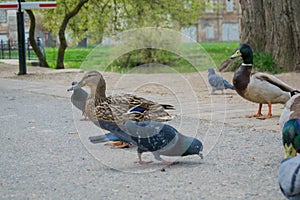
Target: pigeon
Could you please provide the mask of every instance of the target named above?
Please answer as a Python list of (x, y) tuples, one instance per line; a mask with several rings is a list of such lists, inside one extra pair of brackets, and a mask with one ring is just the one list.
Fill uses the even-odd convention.
[(71, 96), (71, 101), (74, 106), (78, 109), (82, 111), (82, 115), (85, 117), (81, 120), (87, 120), (87, 115), (86, 117), (85, 111), (86, 99), (87, 101), (88, 94), (84, 89), (80, 88), (75, 89), (72, 87), (78, 83), (76, 82), (72, 82), (72, 86), (66, 90), (69, 91), (73, 91), (73, 94)]
[(286, 197), (291, 200), (299, 200), (300, 198), (300, 154), (299, 156), (286, 158), (281, 163), (278, 173), (278, 180), (280, 188), (285, 197)]
[[(77, 108), (82, 111), (82, 115), (85, 117), (81, 120), (87, 120), (87, 116), (85, 112), (86, 101), (88, 96), (88, 94), (84, 89), (80, 88), (74, 88), (74, 86), (78, 84), (74, 80), (71, 87), (66, 90), (69, 91), (73, 91), (73, 93), (71, 97), (71, 101), (73, 105)], [(102, 143), (106, 142), (106, 144), (111, 145), (112, 145), (116, 148), (126, 148), (130, 146), (131, 145), (128, 141), (124, 140), (121, 140), (116, 134), (112, 133), (106, 133), (106, 134), (95, 136), (89, 137), (89, 139), (92, 143), (96, 144), (97, 143)], [(99, 127), (99, 125), (97, 121), (93, 121), (94, 124)]]
[(208, 71), (208, 80), (212, 90), (211, 93), (213, 94), (215, 91), (220, 90), (221, 90), (223, 95), (223, 89), (229, 89), (234, 90), (234, 87), (227, 81), (220, 76), (216, 74), (213, 68), (209, 68)]
[(180, 156), (197, 155), (203, 158), (202, 152), (203, 148), (202, 143), (198, 139), (191, 137), (186, 136), (178, 132), (176, 129), (169, 125), (161, 122), (148, 121), (138, 122), (129, 120), (120, 125), (103, 121), (99, 121), (100, 126), (104, 129), (109, 130), (114, 133), (119, 137), (124, 138), (127, 140), (131, 140), (132, 143), (137, 146), (138, 160), (139, 164), (147, 164), (153, 161), (144, 161), (141, 157), (142, 153), (147, 152), (152, 152), (155, 159), (159, 161), (163, 164), (172, 165), (179, 162), (170, 162), (165, 160), (161, 158), (161, 155), (168, 156)]

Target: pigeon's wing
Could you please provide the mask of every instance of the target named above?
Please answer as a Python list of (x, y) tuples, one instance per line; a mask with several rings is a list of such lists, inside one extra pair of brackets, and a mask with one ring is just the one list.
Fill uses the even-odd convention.
[(213, 87), (217, 89), (224, 89), (224, 87), (223, 78), (215, 74), (211, 75), (208, 77), (209, 84)]
[(150, 121), (142, 122), (138, 122), (128, 121), (124, 123), (127, 134), (128, 133), (135, 142), (139, 148), (140, 149), (144, 151), (150, 151), (152, 152), (160, 150), (164, 148), (169, 144), (171, 143), (178, 133), (174, 128), (168, 125), (162, 123)]
[(279, 168), (278, 175), (278, 179), (280, 187), (285, 196), (289, 198), (290, 197), (296, 197), (300, 198), (300, 156), (296, 156), (296, 157), (283, 160)]
[(118, 125), (116, 124), (98, 120), (98, 125), (102, 128), (111, 132), (116, 135), (119, 139), (121, 141), (129, 142), (136, 145), (135, 141), (132, 138), (130, 134), (128, 134), (124, 131), (124, 127), (122, 125)]

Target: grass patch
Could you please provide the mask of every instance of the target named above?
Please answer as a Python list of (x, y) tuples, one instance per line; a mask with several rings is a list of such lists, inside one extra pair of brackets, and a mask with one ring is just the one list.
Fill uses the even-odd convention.
[[(269, 53), (261, 52), (255, 52), (253, 53), (253, 57), (254, 67), (255, 71), (266, 72), (268, 72), (274, 74), (282, 73), (283, 71), (282, 69), (276, 68), (276, 66), (274, 62), (273, 61), (272, 57)], [(235, 71), (242, 63), (242, 59), (237, 59), (230, 67), (230, 71)]]
[[(116, 58), (111, 57), (115, 55), (113, 49), (118, 47), (108, 46), (101, 46), (86, 48), (72, 48), (70, 47), (66, 49), (64, 60), (65, 68), (73, 68), (96, 69), (121, 73), (127, 73), (130, 71), (140, 71), (150, 64), (153, 70), (155, 67), (154, 74), (157, 70), (159, 73), (170, 72), (189, 73), (197, 71), (204, 71), (212, 67), (216, 67), (220, 66), (222, 62), (229, 58), (238, 46), (239, 42), (200, 42), (202, 43), (183, 44), (178, 47), (180, 53), (176, 52), (172, 52), (164, 50), (154, 49), (149, 50), (145, 49), (128, 52)], [(256, 71), (267, 71), (274, 74), (283, 72), (276, 67), (270, 54), (258, 52), (254, 53), (254, 60)], [(58, 49), (49, 47), (45, 49), (47, 61), (51, 68), (55, 68), (56, 64)], [(242, 63), (238, 59), (231, 67), (232, 72)], [(11, 52), (13, 59), (18, 59), (17, 51)], [(31, 60), (37, 59), (33, 51), (31, 51), (30, 56)], [(139, 69), (133, 70), (136, 66), (142, 66)], [(8, 57), (7, 52), (3, 52), (7, 58)], [(153, 63), (160, 63), (153, 67)], [(152, 70), (145, 70), (150, 73)], [(27, 58), (28, 60), (28, 52), (26, 52)]]

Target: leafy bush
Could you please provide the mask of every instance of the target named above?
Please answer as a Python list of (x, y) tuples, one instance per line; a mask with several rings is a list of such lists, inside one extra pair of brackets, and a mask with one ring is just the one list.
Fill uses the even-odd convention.
[[(275, 63), (273, 61), (272, 57), (269, 53), (261, 52), (255, 52), (253, 55), (253, 59), (255, 71), (266, 72), (268, 72), (273, 74), (277, 74), (282, 72), (282, 70), (276, 67)], [(242, 60), (241, 59), (237, 59), (230, 67), (230, 71), (234, 71), (242, 64)]]

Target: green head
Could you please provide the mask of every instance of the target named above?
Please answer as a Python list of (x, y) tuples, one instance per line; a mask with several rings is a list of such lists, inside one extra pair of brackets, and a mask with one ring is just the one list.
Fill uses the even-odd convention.
[(231, 59), (233, 59), (237, 57), (242, 57), (244, 65), (245, 64), (253, 64), (253, 53), (251, 47), (247, 44), (240, 44), (238, 48), (235, 52), (231, 57)]
[(285, 151), (285, 158), (291, 157), (295, 157), (297, 154), (297, 152), (300, 153), (300, 119), (296, 118), (298, 119), (292, 119), (286, 122), (284, 125), (282, 132), (282, 138)]

